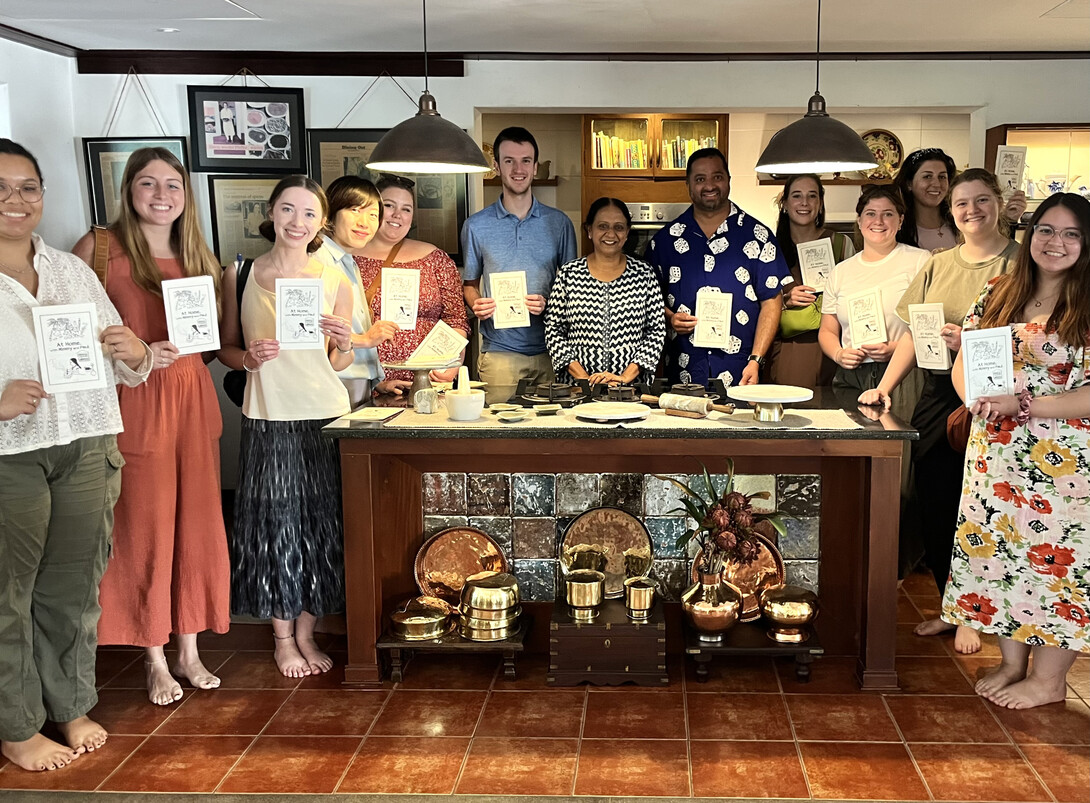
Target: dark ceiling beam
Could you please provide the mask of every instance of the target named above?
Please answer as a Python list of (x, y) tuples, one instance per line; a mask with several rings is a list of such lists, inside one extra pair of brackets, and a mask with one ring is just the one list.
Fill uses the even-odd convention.
[(0, 39), (4, 39), (29, 46), (44, 51), (64, 56), (73, 57), (77, 56), (80, 51), (78, 49), (65, 44), (2, 24), (0, 24)]
[[(552, 52), (524, 53), (488, 52), (436, 53), (429, 57), (485, 61), (494, 60), (662, 62), (744, 62), (815, 61), (815, 52), (662, 52), (624, 53), (595, 52), (591, 53), (564, 53)], [(1090, 59), (1090, 50), (1076, 51), (916, 51), (821, 52), (821, 61), (1002, 61)]]
[[(85, 50), (76, 55), (78, 73), (88, 74), (125, 74), (132, 68), (141, 74), (215, 74), (233, 75), (245, 68), (257, 75), (298, 75), (353, 76), (379, 75), (387, 72), (397, 76), (424, 76), (424, 60), (421, 53), (304, 52), (276, 51), (190, 51), (156, 50)], [(430, 54), (427, 65), (429, 75), (433, 77), (463, 77), (465, 73), (463, 61)]]

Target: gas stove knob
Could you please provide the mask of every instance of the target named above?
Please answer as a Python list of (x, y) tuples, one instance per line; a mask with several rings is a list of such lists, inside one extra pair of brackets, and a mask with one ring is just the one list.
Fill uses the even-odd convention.
[(657, 220), (661, 220), (664, 219), (664, 212), (660, 210), (655, 212), (655, 216)]

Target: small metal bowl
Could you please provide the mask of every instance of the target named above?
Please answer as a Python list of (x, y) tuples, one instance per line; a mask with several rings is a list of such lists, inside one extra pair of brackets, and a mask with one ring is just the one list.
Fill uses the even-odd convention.
[(390, 631), (396, 638), (408, 641), (421, 641), (439, 638), (450, 632), (456, 624), (456, 618), (454, 608), (439, 598), (423, 596), (408, 600), (392, 613), (390, 619)]
[(515, 607), (521, 601), (516, 577), (508, 573), (482, 573), (467, 578), (461, 592), (461, 604), (465, 607), (478, 610), (499, 611)]
[(819, 612), (818, 598), (812, 591), (798, 586), (782, 585), (768, 588), (761, 592), (759, 600), (761, 612), (772, 625), (768, 633), (769, 638), (782, 643), (800, 643), (806, 641), (810, 634), (810, 625)]
[(604, 585), (605, 575), (599, 571), (582, 569), (569, 572), (565, 580), (566, 586), (566, 600), (571, 607), (571, 617), (577, 621), (593, 621), (597, 615), (597, 609), (601, 604), (604, 597)]
[(511, 618), (520, 614), (522, 610), (521, 605), (517, 605), (511, 608), (494, 610), (480, 609), (462, 605), (458, 607), (458, 612), (464, 619), (473, 619), (494, 621)]
[(459, 618), (459, 626), (470, 630), (479, 631), (488, 631), (512, 628), (516, 626), (520, 614), (516, 612), (512, 615), (503, 619), (481, 619), (470, 617), (463, 615)]

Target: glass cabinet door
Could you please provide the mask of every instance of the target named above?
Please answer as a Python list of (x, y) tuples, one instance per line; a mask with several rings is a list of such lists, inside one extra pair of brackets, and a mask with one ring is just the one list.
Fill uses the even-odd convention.
[(661, 122), (660, 139), (659, 170), (663, 172), (684, 171), (689, 156), (697, 150), (708, 147), (720, 148), (721, 136), (719, 118), (678, 117), (664, 116)]
[(590, 119), (590, 169), (610, 171), (645, 171), (651, 167), (650, 117), (614, 117), (604, 116)]

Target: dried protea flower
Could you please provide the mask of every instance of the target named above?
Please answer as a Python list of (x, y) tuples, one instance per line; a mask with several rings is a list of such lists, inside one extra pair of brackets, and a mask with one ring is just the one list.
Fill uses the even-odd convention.
[(735, 533), (728, 530), (723, 530), (716, 535), (714, 540), (716, 545), (725, 552), (729, 552), (734, 549), (739, 544)]
[(731, 524), (730, 513), (720, 505), (716, 505), (713, 509), (710, 515), (712, 527), (714, 529), (723, 529), (727, 527)]
[(742, 509), (734, 513), (734, 522), (737, 528), (744, 531), (750, 530), (754, 523), (754, 516), (752, 511), (748, 509)]
[(731, 511), (737, 511), (742, 509), (746, 506), (747, 502), (745, 495), (737, 491), (733, 491), (726, 496), (723, 501), (726, 508)]

